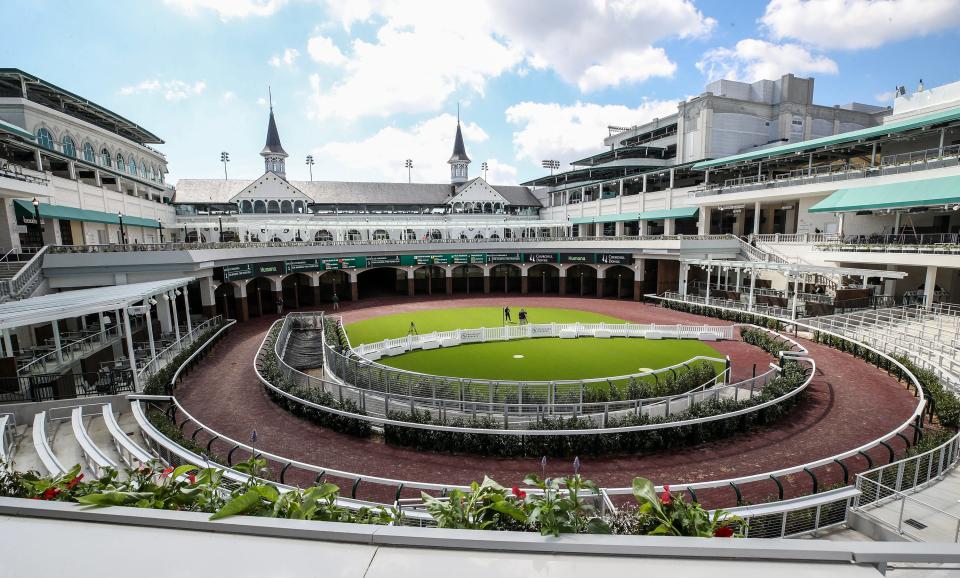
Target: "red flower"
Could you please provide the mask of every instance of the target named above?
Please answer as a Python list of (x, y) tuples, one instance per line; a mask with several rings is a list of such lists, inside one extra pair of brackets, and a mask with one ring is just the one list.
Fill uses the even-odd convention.
[(61, 493), (60, 489), (55, 487), (51, 487), (44, 491), (42, 495), (42, 500), (52, 500)]
[(513, 495), (519, 499), (525, 499), (526, 495), (526, 493), (517, 486), (513, 486), (512, 491)]
[(728, 538), (733, 536), (734, 532), (731, 526), (723, 526), (715, 529), (714, 534), (715, 537)]
[(174, 467), (167, 467), (161, 472), (160, 477), (162, 478), (166, 478), (174, 471)]
[(187, 475), (187, 477), (190, 484), (195, 484), (196, 482), (196, 478), (195, 474), (191, 473)]
[(84, 475), (82, 473), (72, 479), (67, 483), (66, 488), (69, 490), (71, 490), (83, 479)]
[(664, 490), (660, 497), (661, 502), (665, 505), (670, 505), (672, 502), (672, 498), (669, 485), (664, 485)]

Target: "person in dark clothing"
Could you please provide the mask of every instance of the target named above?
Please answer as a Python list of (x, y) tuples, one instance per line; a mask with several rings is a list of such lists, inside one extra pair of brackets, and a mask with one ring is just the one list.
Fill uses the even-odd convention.
[(509, 306), (505, 306), (503, 310), (503, 315), (505, 322), (506, 323), (510, 323), (512, 322), (511, 313)]
[(520, 311), (518, 316), (520, 325), (525, 325), (527, 322), (527, 313), (523, 307)]

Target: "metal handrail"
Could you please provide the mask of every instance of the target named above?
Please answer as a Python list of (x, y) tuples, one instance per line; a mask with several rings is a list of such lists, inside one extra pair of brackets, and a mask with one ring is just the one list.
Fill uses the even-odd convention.
[[(74, 350), (78, 347), (84, 348), (87, 345), (95, 342), (102, 338), (104, 340), (99, 345), (105, 345), (111, 340), (120, 336), (120, 325), (116, 324), (112, 327), (101, 331), (78, 340), (70, 341), (62, 344), (60, 349), (51, 351), (39, 357), (35, 358), (18, 369), (17, 373), (20, 375), (27, 375), (38, 365), (46, 366), (51, 359), (55, 359), (59, 360), (61, 355)], [(132, 323), (132, 330), (138, 330), (140, 321), (135, 319)], [(69, 357), (69, 355), (64, 355), (64, 357)]]
[(14, 276), (9, 279), (0, 280), (0, 297), (18, 298), (23, 296), (22, 294), (25, 288), (29, 287), (42, 271), (43, 256), (47, 253), (51, 246), (47, 245), (40, 250), (22, 267), (17, 272)]
[(181, 336), (180, 339), (175, 341), (146, 362), (138, 371), (138, 376), (142, 383), (142, 379), (160, 369), (168, 356), (176, 350), (177, 353), (182, 350), (184, 346), (191, 344), (201, 333), (209, 329), (222, 323), (222, 315), (217, 315), (215, 317), (205, 320), (199, 325), (192, 327), (191, 331)]

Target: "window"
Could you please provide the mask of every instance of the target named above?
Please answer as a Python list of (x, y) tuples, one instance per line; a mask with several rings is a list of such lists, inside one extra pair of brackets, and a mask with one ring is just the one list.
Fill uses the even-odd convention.
[(125, 170), (125, 162), (124, 158), (121, 153), (118, 152), (116, 156), (116, 165), (117, 169), (121, 172)]
[(315, 235), (314, 239), (318, 242), (328, 242), (333, 240), (332, 234), (327, 230), (319, 230)]
[(132, 175), (136, 176), (138, 173), (137, 164), (135, 160), (136, 159), (130, 158), (129, 163), (129, 170), (128, 172)]
[(350, 229), (347, 234), (348, 241), (361, 241), (362, 237), (359, 231), (354, 229)]
[(109, 152), (105, 147), (101, 151), (101, 164), (106, 167), (112, 167), (112, 161), (111, 156)]
[(387, 231), (382, 229), (376, 229), (373, 234), (373, 240), (389, 240), (389, 235)]
[(280, 212), (283, 213), (293, 213), (293, 209), (292, 204), (289, 200), (285, 200), (281, 202), (281, 208)]
[(267, 213), (266, 203), (261, 200), (254, 201), (253, 210), (254, 213)]
[(39, 145), (47, 149), (53, 150), (54, 146), (54, 142), (52, 137), (49, 131), (45, 128), (40, 128), (37, 132), (37, 140)]
[(278, 202), (274, 200), (270, 200), (267, 205), (267, 213), (280, 213), (280, 206)]
[(68, 156), (75, 158), (76, 156), (76, 148), (74, 140), (70, 137), (65, 135), (62, 140), (62, 145), (63, 153)]
[(85, 161), (92, 163), (96, 163), (96, 156), (94, 150), (92, 146), (89, 142), (83, 143), (83, 157)]
[(141, 161), (140, 166), (140, 177), (145, 180), (147, 179), (147, 167), (145, 163), (146, 162)]
[(242, 200), (240, 207), (240, 213), (253, 213), (253, 206), (250, 200)]

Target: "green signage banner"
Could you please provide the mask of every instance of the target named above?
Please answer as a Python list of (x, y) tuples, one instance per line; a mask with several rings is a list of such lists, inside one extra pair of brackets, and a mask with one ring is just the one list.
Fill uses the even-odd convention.
[(558, 259), (558, 253), (523, 253), (523, 261), (527, 263), (556, 263)]
[(604, 264), (612, 264), (629, 265), (633, 264), (633, 255), (624, 253), (606, 253), (597, 255), (597, 262)]
[(570, 263), (574, 264), (581, 263), (595, 263), (595, 254), (591, 253), (559, 253), (559, 262), (564, 263)]
[(367, 258), (362, 256), (357, 256), (355, 257), (323, 258), (319, 259), (319, 260), (324, 270), (348, 269), (355, 268), (362, 268), (367, 266)]
[(318, 259), (305, 259), (301, 260), (284, 261), (284, 268), (286, 273), (300, 272), (317, 271), (322, 270), (322, 266)]
[(487, 263), (519, 263), (523, 261), (521, 253), (517, 252), (518, 253), (490, 253), (486, 254)]
[(366, 256), (366, 267), (391, 266), (397, 266), (401, 264), (401, 259), (399, 255), (379, 255), (375, 256)]
[(245, 279), (253, 277), (253, 266), (250, 264), (244, 264), (240, 265), (226, 266), (222, 268), (223, 272), (223, 281), (230, 281), (238, 279)]

